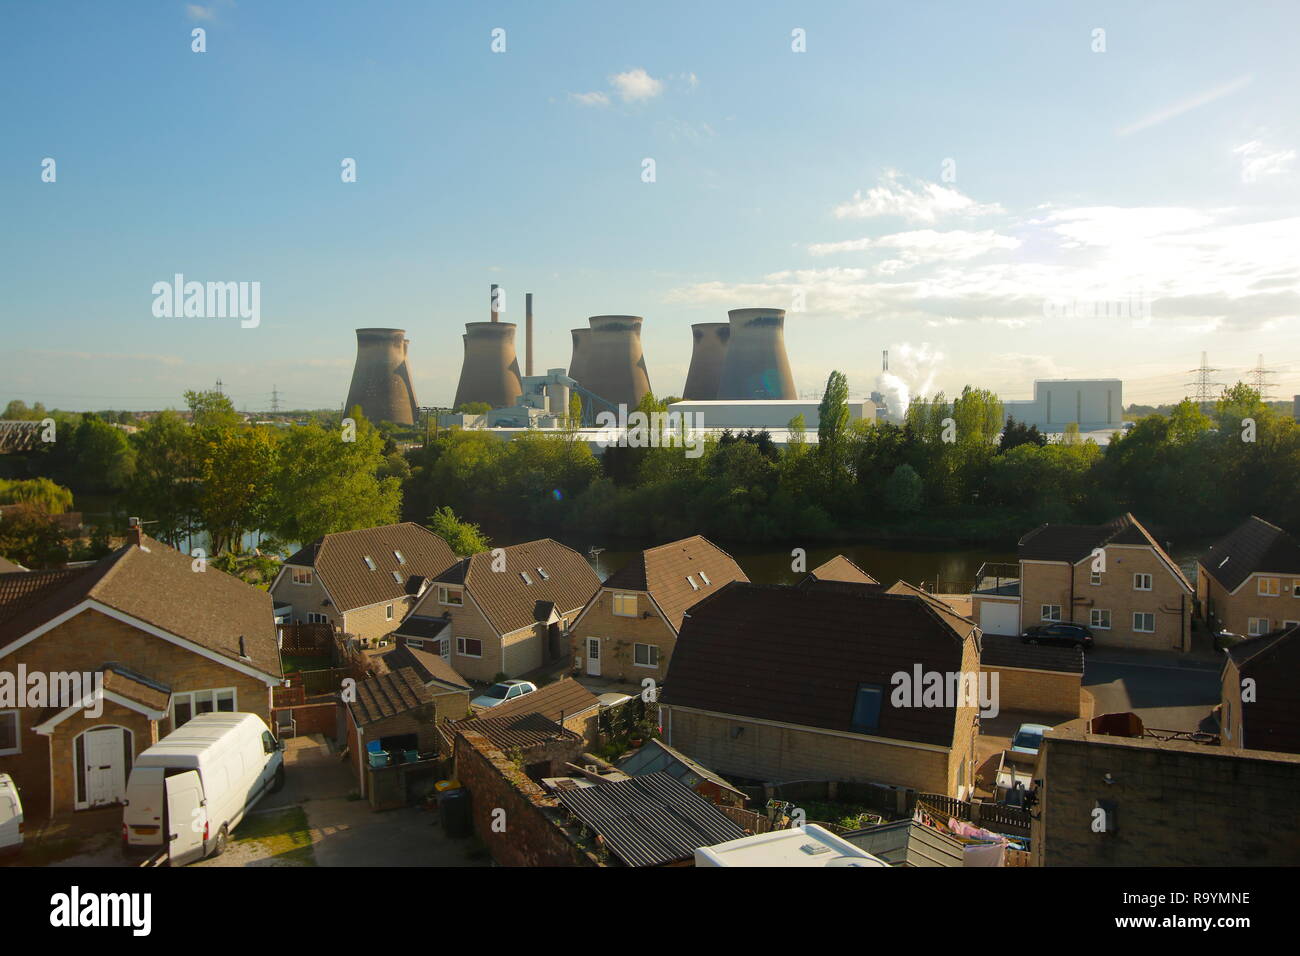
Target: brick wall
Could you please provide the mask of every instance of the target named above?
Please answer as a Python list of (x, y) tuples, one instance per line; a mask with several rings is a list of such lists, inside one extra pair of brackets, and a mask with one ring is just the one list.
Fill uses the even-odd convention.
[[(1300, 787), (1300, 755), (1228, 749), (1185, 742), (1109, 737), (1060, 728), (1044, 740), (1038, 769), (1044, 781), (1032, 834), (1035, 866), (1197, 866), (1300, 865), (1300, 805), (1294, 798)], [(1115, 803), (1114, 825), (1108, 833), (1093, 832), (1093, 811), (1098, 799)]]
[[(652, 604), (646, 592), (617, 591), (621, 594), (637, 594), (638, 614), (635, 618), (613, 614), (612, 591), (602, 590), (574, 629), (570, 652), (585, 673), (587, 663), (587, 638), (601, 639), (601, 676), (614, 677), (639, 684), (642, 678), (649, 677), (660, 683), (664, 682), (676, 641), (676, 635)], [(650, 644), (659, 648), (658, 667), (635, 665), (634, 643)], [(644, 617), (641, 612), (650, 612), (650, 617)]]
[[(374, 641), (386, 637), (399, 627), (402, 620), (414, 604), (414, 600), (409, 596), (391, 601), (346, 612), (343, 616), (343, 629), (348, 634)], [(393, 606), (393, 617), (388, 620), (386, 607)]]
[(1004, 711), (1025, 711), (1048, 715), (1057, 715), (1071, 719), (1082, 717), (1082, 675), (1025, 669), (982, 666), (982, 672), (998, 674), (999, 708)]
[(594, 859), (577, 847), (560, 824), (563, 814), (555, 797), (546, 793), (479, 733), (466, 731), (455, 737), (456, 779), (470, 792), (472, 821), (475, 833), (486, 846), (496, 862), (504, 866), (597, 866)]

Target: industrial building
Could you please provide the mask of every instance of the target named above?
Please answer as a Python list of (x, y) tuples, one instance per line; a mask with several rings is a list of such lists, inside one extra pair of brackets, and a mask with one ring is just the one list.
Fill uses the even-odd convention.
[(634, 409), (651, 389), (641, 342), (642, 317), (627, 315), (602, 315), (589, 317), (590, 334), (582, 344), (586, 354), (578, 358), (581, 377), (570, 375), (586, 389), (613, 405), (625, 405), (630, 409)]
[[(702, 422), (704, 430), (712, 432), (723, 429), (740, 430), (751, 429), (786, 430), (791, 420), (800, 415), (804, 418), (805, 428), (815, 434), (819, 426), (819, 402), (795, 399), (791, 400), (770, 400), (730, 401), (717, 400), (709, 401), (685, 400), (671, 404), (668, 411), (679, 413), (688, 421)], [(850, 421), (864, 420), (870, 423), (876, 422), (877, 408), (874, 402), (863, 399), (848, 402)]]
[(785, 311), (781, 309), (759, 308), (729, 310), (729, 332), (716, 396), (709, 396), (721, 400), (792, 400), (798, 397), (785, 349), (784, 330)]
[(388, 328), (357, 328), (357, 356), (345, 407), (345, 414), (358, 405), (367, 420), (374, 422), (386, 421), (406, 425), (414, 424), (418, 410), (407, 361), (408, 341), (405, 337), (405, 330)]
[(1016, 421), (1035, 426), (1043, 433), (1062, 433), (1069, 424), (1078, 424), (1080, 432), (1098, 432), (1120, 429), (1123, 425), (1122, 381), (1118, 379), (1061, 379), (1057, 380), (1036, 380), (1034, 384), (1034, 398), (1029, 400), (1004, 400), (1004, 425), (1007, 417), (1013, 417)]

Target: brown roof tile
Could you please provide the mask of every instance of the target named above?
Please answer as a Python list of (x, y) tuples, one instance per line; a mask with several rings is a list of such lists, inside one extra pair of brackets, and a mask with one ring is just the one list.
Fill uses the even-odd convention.
[[(733, 581), (749, 582), (746, 574), (729, 554), (702, 536), (697, 535), (638, 552), (622, 569), (603, 582), (606, 591), (645, 591), (649, 593), (674, 629), (679, 630), (686, 610)], [(694, 578), (694, 587), (688, 578)]]
[(349, 704), (356, 725), (363, 727), (381, 720), (401, 714), (433, 701), (432, 693), (426, 688), (414, 669), (403, 667), (363, 681), (356, 686), (356, 700)]
[(599, 699), (571, 677), (566, 677), (532, 693), (508, 702), (492, 707), (488, 713), (494, 718), (530, 713), (539, 713), (551, 720), (558, 721), (598, 708)]
[(389, 671), (407, 667), (413, 668), (424, 683), (435, 680), (455, 688), (470, 690), (472, 685), (438, 654), (404, 644), (396, 647), (383, 656), (371, 661), (380, 661)]
[(1205, 570), (1229, 591), (1233, 591), (1255, 572), (1273, 572), (1285, 574), (1300, 574), (1300, 543), (1282, 529), (1256, 516), (1252, 516), (1228, 534), (1215, 543), (1199, 561)]
[(862, 569), (841, 553), (809, 572), (812, 577), (819, 580), (828, 580), (870, 584), (875, 584), (879, 583), (876, 579)]

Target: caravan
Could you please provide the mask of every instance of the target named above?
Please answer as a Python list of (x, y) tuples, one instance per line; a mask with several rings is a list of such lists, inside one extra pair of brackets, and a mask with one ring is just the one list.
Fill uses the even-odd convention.
[(170, 864), (179, 865), (223, 852), (230, 834), (251, 807), (266, 793), (274, 793), (284, 785), (283, 747), (257, 715), (247, 713), (215, 712), (200, 714), (138, 755), (129, 779), (123, 822), (124, 849), (166, 851)]

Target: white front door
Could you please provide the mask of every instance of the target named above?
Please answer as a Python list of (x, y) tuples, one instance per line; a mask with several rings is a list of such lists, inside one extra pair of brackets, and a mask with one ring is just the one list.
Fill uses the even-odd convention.
[(601, 670), (600, 651), (601, 653), (600, 642), (599, 638), (588, 638), (586, 642), (587, 646), (587, 669), (586, 671), (589, 676), (600, 676)]
[(84, 790), (86, 802), (90, 808), (120, 802), (125, 796), (126, 775), (125, 758), (125, 729), (118, 727), (105, 727), (87, 731), (84, 735), (83, 743), (84, 765)]

